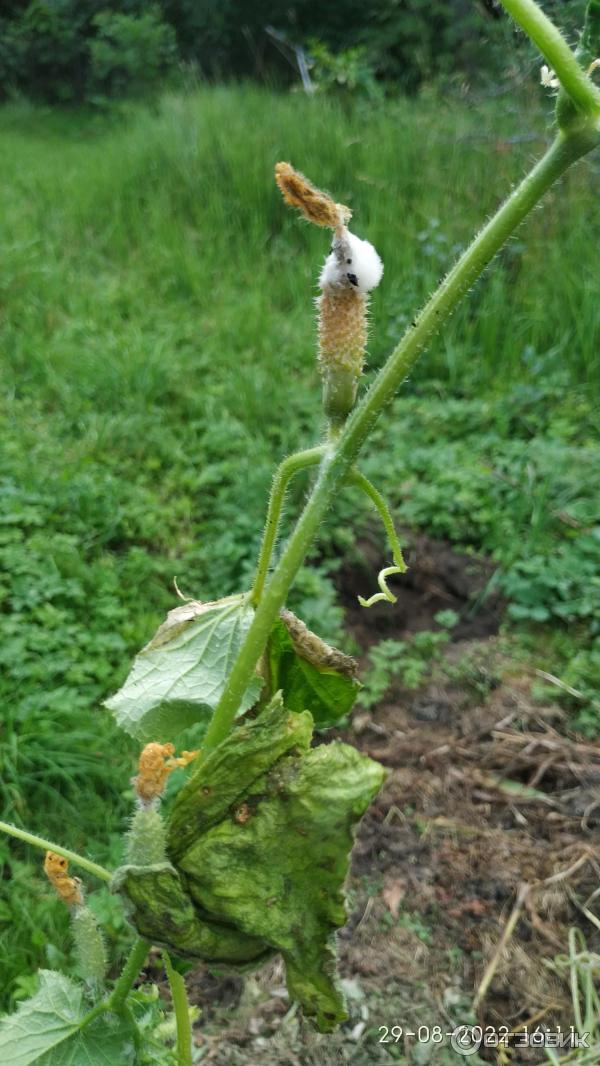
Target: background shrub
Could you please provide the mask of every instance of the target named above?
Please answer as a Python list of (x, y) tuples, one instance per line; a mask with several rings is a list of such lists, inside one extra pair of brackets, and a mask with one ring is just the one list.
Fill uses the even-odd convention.
[(90, 42), (90, 60), (88, 81), (89, 95), (96, 93), (111, 96), (143, 93), (159, 83), (161, 76), (165, 74), (174, 66), (177, 56), (177, 46), (175, 33), (172, 27), (163, 22), (159, 8), (153, 7), (138, 15), (121, 14), (106, 10), (98, 14), (92, 22), (98, 34)]

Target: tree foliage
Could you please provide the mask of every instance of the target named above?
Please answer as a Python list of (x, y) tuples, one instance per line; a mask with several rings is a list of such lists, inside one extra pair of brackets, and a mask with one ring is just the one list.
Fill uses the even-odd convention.
[[(204, 77), (252, 77), (285, 84), (297, 77), (292, 64), (282, 57), (267, 30), (272, 27), (291, 44), (303, 46), (314, 63), (316, 83), (322, 83), (323, 56), (327, 57), (326, 67), (334, 88), (352, 89), (359, 61), (359, 85), (373, 86), (375, 79), (396, 83), (403, 91), (412, 92), (431, 80), (459, 76), (461, 81), (480, 80), (503, 71), (507, 39), (515, 35), (497, 0), (343, 0), (326, 6), (316, 0), (198, 0), (159, 0), (151, 6), (137, 0), (6, 0), (0, 19), (0, 97), (15, 91), (53, 102), (93, 100), (144, 92), (159, 84), (178, 62), (191, 63)], [(550, 15), (558, 13), (565, 30), (582, 25), (584, 0), (548, 0), (545, 6)]]
[(32, 0), (27, 5), (14, 0), (0, 19), (0, 97), (20, 90), (35, 99), (66, 103), (137, 92), (157, 83), (171, 68), (177, 57), (175, 30), (164, 20), (159, 5), (145, 5), (142, 0), (114, 0), (109, 6), (101, 0)]

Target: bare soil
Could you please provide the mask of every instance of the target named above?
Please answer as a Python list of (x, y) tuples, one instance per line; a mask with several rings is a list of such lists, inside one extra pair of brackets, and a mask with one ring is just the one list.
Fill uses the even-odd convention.
[[(567, 734), (560, 708), (533, 701), (530, 681), (509, 658), (497, 632), (503, 609), (499, 597), (481, 598), (494, 570), (490, 564), (421, 537), (410, 554), (418, 561), (401, 581), (398, 605), (356, 609), (356, 592), (369, 593), (379, 564), (363, 544), (364, 559), (339, 572), (339, 585), (353, 633), (363, 649), (385, 637), (404, 637), (415, 630), (435, 628), (434, 614), (450, 607), (461, 614), (453, 645), (425, 688), (417, 693), (396, 687), (374, 711), (357, 710), (343, 738), (388, 767), (388, 782), (362, 821), (357, 837), (349, 883), (350, 919), (339, 935), (340, 969), (349, 1002), (351, 1019), (332, 1037), (314, 1034), (286, 999), (283, 969), (279, 961), (246, 978), (197, 972), (187, 978), (191, 997), (204, 1011), (195, 1033), (204, 1063), (305, 1066), (402, 1062), (416, 1066), (492, 1062), (526, 1066), (547, 1061), (541, 1048), (483, 1048), (468, 1058), (452, 1050), (448, 1037), (436, 1044), (437, 1026), (446, 1035), (459, 1023), (478, 1023), (495, 1031), (517, 1033), (525, 1026), (568, 1029), (574, 1020), (566, 957), (570, 926), (582, 929), (589, 951), (600, 952), (600, 929), (585, 915), (599, 910), (597, 892), (600, 881), (600, 747)], [(399, 1041), (380, 1042), (392, 1025), (404, 1028)]]
[(387, 603), (378, 603), (366, 611), (358, 602), (357, 595), (368, 596), (377, 589), (377, 577), (382, 565), (382, 545), (379, 537), (366, 535), (357, 544), (352, 561), (345, 564), (335, 576), (339, 599), (346, 611), (346, 624), (364, 653), (375, 643), (383, 639), (401, 639), (412, 633), (439, 628), (434, 621), (438, 612), (451, 609), (458, 613), (459, 621), (453, 632), (453, 640), (458, 641), (484, 638), (497, 633), (504, 609), (502, 597), (492, 587), (495, 568), (492, 562), (479, 556), (456, 552), (450, 545), (404, 531), (402, 539), (408, 570), (405, 574), (390, 579), (389, 584), (399, 601), (392, 607)]

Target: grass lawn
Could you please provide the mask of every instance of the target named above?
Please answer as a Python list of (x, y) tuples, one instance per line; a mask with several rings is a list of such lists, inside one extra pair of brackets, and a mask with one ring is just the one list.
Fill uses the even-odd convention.
[[(242, 88), (222, 88), (163, 98), (153, 109), (136, 107), (110, 117), (7, 106), (0, 113), (2, 208), (0, 358), (0, 787), (3, 815), (114, 865), (129, 798), (135, 748), (116, 734), (99, 703), (121, 683), (133, 656), (175, 601), (174, 575), (183, 591), (203, 600), (248, 587), (260, 538), (266, 496), (274, 466), (286, 453), (317, 441), (321, 432), (319, 385), (315, 369), (315, 282), (327, 239), (283, 208), (272, 178), (274, 162), (287, 158), (354, 210), (354, 231), (374, 242), (385, 263), (385, 277), (372, 302), (368, 381), (459, 250), (544, 145), (547, 112), (531, 101), (472, 104), (394, 101), (376, 109)], [(492, 584), (507, 598), (506, 626), (524, 656), (580, 693), (566, 697), (572, 728), (592, 736), (600, 725), (600, 445), (597, 428), (600, 327), (598, 159), (594, 156), (569, 174), (505, 249), (422, 361), (376, 430), (364, 454), (364, 471), (388, 494), (400, 523), (493, 560)], [(0, 855), (13, 882), (0, 903), (0, 941), (7, 999), (28, 986), (18, 975), (63, 960), (66, 920), (25, 850), (0, 839)], [(291, 603), (325, 638), (338, 635), (342, 619), (332, 580), (341, 561), (352, 554), (367, 517), (349, 493), (325, 522), (316, 569), (303, 568)], [(116, 902), (100, 893), (97, 907), (117, 935), (123, 921)], [(301, 479), (292, 491), (288, 511), (295, 514), (306, 489)]]

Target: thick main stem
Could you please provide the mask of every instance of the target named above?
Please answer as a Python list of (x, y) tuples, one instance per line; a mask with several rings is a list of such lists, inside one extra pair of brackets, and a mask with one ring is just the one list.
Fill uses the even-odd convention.
[(206, 736), (203, 751), (204, 755), (228, 734), (241, 700), (267, 642), (274, 622), (297, 572), (305, 557), (324, 515), (349, 472), (361, 447), (379, 416), (411, 369), (429, 340), (449, 317), (459, 302), (505, 242), (557, 178), (563, 174), (569, 165), (596, 145), (598, 137), (593, 123), (589, 127), (569, 135), (559, 133), (552, 145), (533, 169), (521, 182), (456, 263), (402, 339), (349, 419), (337, 440), (335, 450), (326, 452), (320, 466), (317, 481), (260, 602)]

